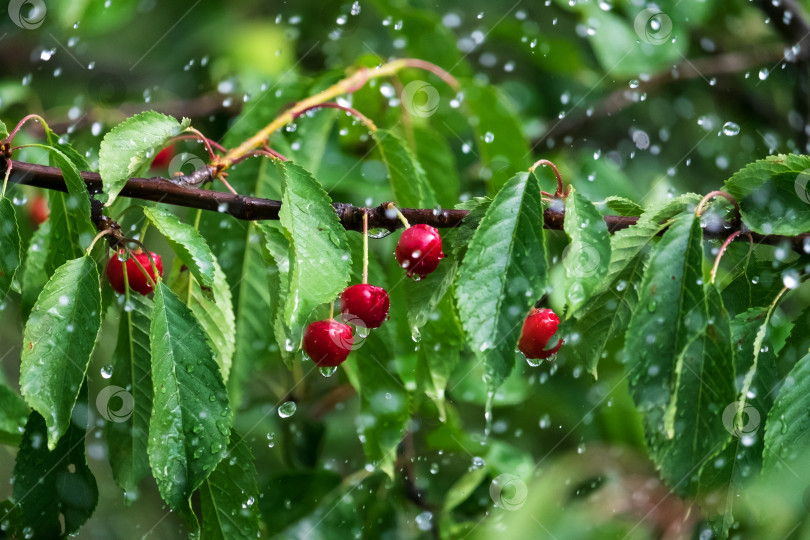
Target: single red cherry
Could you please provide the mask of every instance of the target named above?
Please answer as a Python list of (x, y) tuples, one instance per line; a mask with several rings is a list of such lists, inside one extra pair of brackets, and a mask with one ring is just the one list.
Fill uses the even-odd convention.
[[(131, 289), (143, 295), (147, 295), (153, 291), (153, 287), (147, 278), (140, 269), (134, 259), (136, 259), (146, 270), (153, 280), (157, 280), (148, 255), (139, 249), (130, 252), (130, 256), (126, 263), (127, 278)], [(106, 275), (113, 289), (120, 294), (125, 294), (125, 285), (123, 271), (123, 264), (118, 254), (114, 254), (109, 260), (106, 269)], [(160, 276), (164, 274), (160, 255), (153, 252), (151, 254), (154, 259), (156, 267)]]
[(354, 342), (353, 332), (349, 325), (330, 319), (331, 320), (317, 321), (312, 323), (306, 328), (303, 339), (303, 351), (320, 367), (335, 367), (345, 361), (352, 349)]
[(388, 316), (390, 304), (389, 297), (385, 289), (368, 284), (358, 284), (346, 288), (341, 295), (341, 313), (344, 321), (353, 324), (357, 327), (370, 328), (378, 328)]
[(42, 224), (48, 219), (50, 211), (48, 205), (46, 198), (43, 196), (38, 194), (33, 198), (30, 209), (30, 214), (31, 218), (37, 226)]
[(175, 154), (174, 146), (170, 145), (159, 152), (158, 153), (153, 160), (151, 166), (152, 169), (161, 169), (159, 170), (167, 169), (171, 161)]
[(425, 224), (417, 224), (410, 227), (403, 232), (396, 247), (395, 256), (402, 267), (406, 269), (406, 274), (409, 278), (415, 275), (424, 278), (435, 270), (440, 262), (445, 256), (442, 250), (441, 238), (437, 229)]
[(519, 350), (529, 359), (546, 359), (556, 354), (564, 342), (562, 338), (558, 342), (552, 349), (546, 350), (545, 348), (557, 330), (560, 321), (557, 315), (550, 309), (544, 309), (532, 308), (524, 322), (518, 344)]

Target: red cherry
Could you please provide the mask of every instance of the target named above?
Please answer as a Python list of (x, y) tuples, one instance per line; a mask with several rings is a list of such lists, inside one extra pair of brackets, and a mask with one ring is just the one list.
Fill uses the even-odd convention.
[(519, 350), (529, 359), (546, 359), (556, 354), (564, 342), (562, 338), (558, 342), (552, 349), (546, 350), (546, 346), (556, 332), (560, 321), (557, 315), (550, 309), (544, 309), (532, 308), (524, 322), (518, 344)]
[(354, 339), (351, 327), (330, 318), (330, 320), (312, 322), (306, 329), (303, 338), (303, 350), (319, 367), (335, 367), (345, 361), (352, 349)]
[[(139, 249), (130, 252), (130, 257), (126, 262), (127, 277), (131, 289), (143, 295), (147, 295), (153, 291), (153, 287), (147, 278), (140, 269), (134, 259), (136, 259), (146, 270), (153, 280), (157, 280), (148, 255)], [(113, 289), (120, 294), (125, 294), (125, 286), (122, 261), (118, 258), (118, 254), (114, 254), (109, 260), (106, 269), (106, 275)], [(153, 252), (151, 254), (154, 259), (159, 275), (163, 275), (162, 261), (160, 255)]]
[(153, 160), (151, 166), (152, 169), (167, 169), (171, 161), (175, 154), (174, 148), (173, 144), (159, 151)]
[(406, 276), (411, 277), (415, 274), (423, 279), (437, 268), (439, 261), (445, 257), (442, 248), (441, 238), (436, 228), (423, 224), (417, 224), (410, 227), (403, 232), (396, 247), (395, 256), (402, 267), (406, 269)]
[(30, 209), (30, 216), (36, 225), (40, 225), (48, 219), (50, 211), (45, 197), (41, 195), (36, 195), (32, 201)]
[(358, 284), (346, 288), (341, 295), (341, 313), (344, 321), (352, 323), (357, 327), (370, 328), (378, 328), (388, 316), (390, 304), (389, 297), (385, 289), (368, 284)]

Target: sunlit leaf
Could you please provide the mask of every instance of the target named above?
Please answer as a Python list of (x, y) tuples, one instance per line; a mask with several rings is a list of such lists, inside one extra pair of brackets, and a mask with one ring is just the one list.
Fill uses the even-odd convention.
[(103, 138), (99, 152), (99, 170), (103, 183), (106, 196), (105, 206), (110, 206), (128, 180), (151, 161), (152, 157), (172, 138), (178, 135), (190, 125), (190, 120), (184, 118), (182, 123), (171, 117), (153, 111), (145, 111), (127, 119), (110, 130)]

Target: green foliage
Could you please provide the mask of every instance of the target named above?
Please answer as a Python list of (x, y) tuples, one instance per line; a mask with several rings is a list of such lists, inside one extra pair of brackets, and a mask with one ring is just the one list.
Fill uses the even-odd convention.
[[(87, 391), (85, 387), (81, 394), (83, 398), (64, 435), (52, 450), (45, 444), (50, 433), (42, 416), (33, 411), (29, 416), (14, 469), (14, 484), (12, 500), (17, 507), (22, 527), (18, 534), (46, 538), (56, 538), (75, 533), (91, 516), (98, 502), (99, 493), (95, 479), (86, 462), (84, 442), (87, 426)], [(60, 514), (64, 520), (64, 530), (59, 518)]]
[(810, 178), (810, 157), (788, 154), (773, 156), (754, 162), (736, 173), (726, 181), (726, 187), (731, 195), (739, 201), (741, 215), (751, 230), (763, 234), (774, 234), (795, 235), (808, 230), (810, 226), (810, 192), (806, 189)]
[(537, 224), (543, 222), (539, 183), (531, 173), (519, 173), (508, 182), (492, 201), (472, 238), (459, 270), (456, 297), (459, 313), (470, 347), (485, 365), (487, 383), (493, 390), (502, 384), (514, 367), (516, 346), (522, 322), (530, 306), (545, 293), (547, 282), (546, 250), (542, 228)]
[(296, 347), (299, 342), (303, 323), (309, 319), (314, 309), (321, 304), (333, 300), (348, 283), (350, 268), (350, 260), (345, 230), (341, 227), (328, 196), (311, 174), (299, 166), (286, 162), (283, 166), (283, 193), (280, 220), (290, 244), (290, 276), (289, 293), (286, 299), (284, 312), (285, 322), (292, 331)]
[(192, 313), (162, 281), (156, 289), (150, 329), (151, 358), (154, 400), (149, 429), (148, 454), (151, 468), (161, 494), (171, 508), (186, 515), (190, 512), (189, 499), (193, 491), (199, 488), (226, 452), (232, 419), (224, 383), (202, 328)]
[(44, 417), (48, 430), (47, 446), (52, 451), (69, 426), (71, 415), (79, 395), (101, 323), (101, 300), (99, 292), (99, 279), (95, 264), (88, 255), (67, 262), (57, 269), (40, 294), (26, 324), (24, 333), (20, 373), (21, 392), (29, 406)]
[(611, 248), (609, 235), (604, 221), (595, 206), (577, 192), (573, 190), (566, 201), (564, 229), (570, 240), (563, 262), (568, 283), (566, 293), (569, 303), (568, 309), (574, 311), (590, 297), (597, 288), (607, 273), (609, 267), (602, 262), (610, 261)]
[(0, 298), (5, 298), (11, 286), (21, 261), (21, 242), (14, 208), (10, 200), (0, 196)]
[(204, 517), (201, 528), (201, 539), (209, 539), (254, 538), (260, 535), (257, 505), (256, 503), (259, 493), (256, 483), (256, 472), (250, 450), (236, 432), (232, 432), (230, 444), (226, 455), (200, 488), (201, 509)]
[[(34, 22), (38, 7), (12, 5), (1, 33), (15, 52), (0, 83), (0, 112), (6, 121), (43, 109), (54, 130), (31, 117), (9, 144), (7, 124), (0, 122), (0, 174), (6, 173), (0, 205), (0, 441), (15, 458), (10, 498), (0, 503), (0, 536), (45, 538), (109, 536), (109, 530), (201, 538), (531, 538), (541, 533), (555, 538), (807, 537), (808, 389), (810, 239), (810, 197), (801, 58), (775, 41), (791, 17), (804, 18), (789, 2), (780, 26), (766, 2), (717, 7), (710, 2), (543, 2), (502, 5), (481, 0), (432, 5), (394, 0), (318, 4), (310, 0), (270, 6), (117, 2), (98, 10), (92, 2), (57, 0)], [(390, 293), (390, 317), (369, 335), (354, 328), (355, 349), (333, 375), (324, 378), (300, 350), (307, 323), (341, 315), (336, 301), (344, 287), (360, 282), (367, 262), (369, 281)], [(386, 203), (426, 210), (408, 219), (438, 225), (446, 258), (422, 280), (408, 280), (392, 254), (400, 236), (372, 226), (366, 262), (355, 207)], [(168, 271), (152, 295), (116, 294), (102, 271), (111, 250), (139, 244), (161, 255)], [(208, 185), (176, 187), (170, 198), (131, 198), (130, 177), (171, 177), (178, 166), (152, 161), (167, 146), (196, 169), (206, 162), (217, 175)], [(563, 321), (548, 343), (565, 342), (554, 360), (527, 363), (515, 348), (530, 306), (554, 309)], [(223, 179), (238, 193), (222, 212), (185, 208), (177, 202), (229, 197)], [(26, 202), (63, 181), (62, 191), (48, 190), (49, 220), (36, 226)], [(524, 172), (539, 158), (556, 161), (566, 185), (558, 198), (550, 171)], [(88, 251), (98, 211), (120, 225)], [(715, 197), (695, 216), (701, 195), (723, 186), (741, 208)], [(258, 210), (280, 220), (243, 221), (230, 213), (242, 209), (253, 218)], [(94, 483), (108, 464), (116, 487)], [(380, 71), (393, 58), (408, 58), (395, 73)], [(281, 205), (254, 204), (250, 196), (281, 200)], [(66, 45), (42, 45), (37, 34)], [(145, 41), (157, 28), (168, 37)], [(200, 132), (218, 155), (211, 159)], [(154, 178), (138, 185), (166, 186)], [(75, 59), (89, 69), (69, 69)]]
[[(150, 418), (152, 411), (153, 391), (151, 375), (151, 358), (149, 337), (151, 316), (153, 306), (151, 300), (132, 293), (126, 300), (126, 306), (120, 318), (117, 346), (113, 354), (113, 371), (108, 388), (102, 391), (105, 399), (97, 400), (104, 409), (99, 412), (110, 420), (105, 427), (110, 463), (116, 483), (124, 490), (127, 501), (136, 500), (138, 493), (138, 485), (150, 472), (147, 451)], [(120, 401), (120, 407), (116, 408), (113, 400), (116, 396)]]
[(379, 130), (374, 133), (374, 137), (387, 168), (393, 193), (397, 204), (403, 207), (410, 207), (414, 208), (435, 206), (436, 199), (432, 186), (428, 184), (425, 172), (413, 153), (399, 136), (390, 131)]
[(180, 122), (173, 118), (153, 111), (146, 111), (130, 118), (119, 124), (105, 135), (101, 143), (99, 153), (99, 170), (103, 181), (106, 198), (105, 205), (110, 207), (128, 179), (134, 176), (146, 166), (160, 149), (190, 125), (190, 120), (185, 118)]

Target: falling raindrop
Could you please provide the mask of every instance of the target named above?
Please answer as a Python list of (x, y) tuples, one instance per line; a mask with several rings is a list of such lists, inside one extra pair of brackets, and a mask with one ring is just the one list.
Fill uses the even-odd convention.
[(278, 415), (282, 418), (287, 418), (295, 414), (297, 407), (295, 402), (291, 401), (287, 401), (278, 407)]
[(724, 135), (729, 136), (737, 136), (740, 132), (740, 127), (737, 123), (733, 122), (726, 122), (723, 126), (722, 131)]

